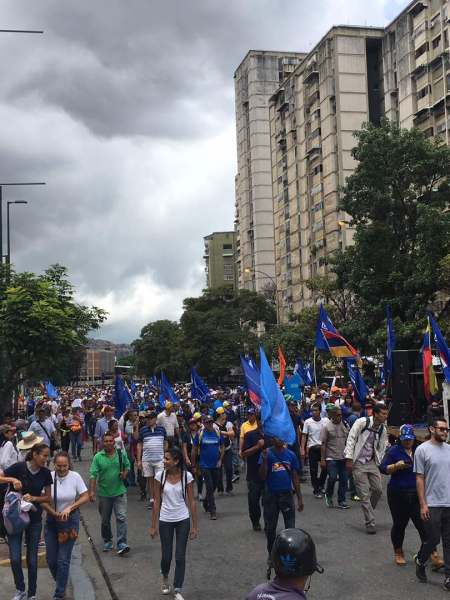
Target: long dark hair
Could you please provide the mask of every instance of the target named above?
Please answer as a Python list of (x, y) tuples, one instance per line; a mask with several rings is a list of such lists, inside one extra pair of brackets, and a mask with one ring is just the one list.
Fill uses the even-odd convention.
[[(182, 450), (177, 446), (173, 446), (168, 448), (165, 452), (170, 454), (173, 460), (177, 461), (178, 467), (180, 470), (181, 482), (183, 498), (186, 498), (187, 488), (187, 472), (184, 461)], [(163, 475), (161, 481), (161, 496), (162, 496), (167, 476), (167, 471), (164, 469)]]
[(48, 444), (42, 443), (38, 443), (40, 444), (35, 444), (27, 453), (25, 457), (25, 460), (29, 462), (30, 461), (32, 460), (34, 455), (37, 454), (41, 454), (44, 450), (49, 448)]

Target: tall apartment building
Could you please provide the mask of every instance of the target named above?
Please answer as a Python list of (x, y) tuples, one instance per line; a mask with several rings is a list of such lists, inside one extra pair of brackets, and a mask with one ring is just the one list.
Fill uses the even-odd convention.
[(230, 287), (235, 288), (236, 283), (235, 268), (235, 232), (216, 232), (204, 238), (204, 254), (207, 289), (216, 289), (226, 287)]
[(410, 3), (386, 29), (383, 54), (384, 62), (386, 116), (406, 128), (416, 127), (424, 131), (427, 136), (440, 136), (449, 143), (450, 72), (449, 49), (449, 23), (450, 9), (448, 0), (421, 0)]
[(270, 98), (271, 151), (277, 295), (280, 320), (286, 321), (290, 313), (298, 311), (313, 301), (305, 282), (317, 275), (324, 275), (327, 270), (327, 257), (336, 250), (351, 243), (352, 232), (347, 225), (348, 217), (338, 209), (339, 190), (355, 167), (351, 152), (355, 144), (353, 133), (365, 122), (379, 123), (384, 111), (382, 60), (383, 28), (333, 27)]
[(280, 84), (303, 58), (305, 54), (299, 53), (256, 51), (251, 50), (246, 56), (235, 72), (235, 97), (238, 171), (235, 181), (235, 199), (236, 263), (238, 287), (260, 291), (275, 279), (273, 208), (271, 168), (270, 137), (268, 100)]

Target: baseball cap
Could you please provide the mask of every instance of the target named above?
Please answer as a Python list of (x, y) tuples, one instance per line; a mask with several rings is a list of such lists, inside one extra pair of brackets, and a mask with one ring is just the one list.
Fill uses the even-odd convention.
[(230, 406), (230, 402), (226, 401), (223, 402), (223, 407), (226, 408), (228, 408)]
[(197, 420), (201, 419), (202, 417), (201, 413), (199, 412), (195, 412), (193, 416), (194, 419)]
[(331, 411), (336, 409), (337, 408), (335, 404), (331, 403), (327, 403), (325, 408), (326, 408), (327, 411)]
[(215, 412), (216, 412), (217, 416), (218, 415), (224, 414), (225, 410), (223, 407), (218, 407)]
[(400, 427), (400, 439), (401, 441), (414, 440), (416, 439), (413, 426), (410, 424), (405, 424)]
[(171, 408), (172, 406), (172, 402), (168, 401), (166, 401), (165, 406), (165, 408)]

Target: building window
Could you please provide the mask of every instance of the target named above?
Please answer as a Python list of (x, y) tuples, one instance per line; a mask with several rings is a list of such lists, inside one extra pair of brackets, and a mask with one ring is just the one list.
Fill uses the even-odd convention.
[(232, 250), (233, 247), (232, 244), (223, 244), (223, 250)]
[(429, 85), (427, 85), (417, 92), (416, 97), (417, 95), (417, 100), (419, 100), (423, 98), (429, 94), (431, 90), (431, 86)]
[(435, 38), (432, 42), (432, 48), (435, 49), (439, 46), (441, 40), (441, 36), (439, 34), (439, 36)]

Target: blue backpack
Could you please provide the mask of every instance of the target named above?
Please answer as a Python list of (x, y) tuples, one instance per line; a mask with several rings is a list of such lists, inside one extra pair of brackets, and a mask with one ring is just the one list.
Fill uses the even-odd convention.
[(24, 531), (30, 523), (30, 518), (29, 513), (21, 510), (21, 506), (22, 494), (14, 491), (8, 491), (5, 496), (4, 506), (2, 512), (6, 531), (10, 535), (16, 535)]

